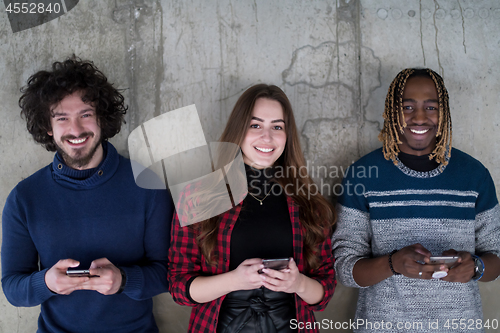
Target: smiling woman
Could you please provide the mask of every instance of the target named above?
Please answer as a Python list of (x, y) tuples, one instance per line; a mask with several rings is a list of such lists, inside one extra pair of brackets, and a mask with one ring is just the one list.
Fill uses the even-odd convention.
[[(292, 324), (294, 320), (304, 323), (315, 323), (313, 311), (323, 310), (333, 295), (335, 284), (330, 238), (331, 228), (335, 220), (333, 208), (319, 193), (310, 193), (312, 181), (307, 173), (291, 105), (287, 97), (281, 89), (272, 85), (259, 84), (247, 89), (236, 102), (220, 141), (234, 143), (241, 147), (245, 164), (249, 195), (242, 202), (223, 214), (190, 226), (181, 227), (176, 214), (172, 225), (169, 274), (171, 295), (177, 303), (193, 307), (189, 331), (194, 332), (242, 333), (259, 331), (283, 333), (296, 331)], [(275, 270), (264, 266), (263, 259), (276, 259), (289, 265), (285, 268)], [(280, 176), (276, 170), (292, 170)]]
[(252, 114), (251, 122), (241, 146), (244, 162), (248, 165), (260, 169), (271, 167), (274, 163), (281, 155), (285, 148), (286, 140), (285, 122), (283, 119), (283, 109), (281, 105), (278, 101), (266, 98), (258, 98), (255, 103)]

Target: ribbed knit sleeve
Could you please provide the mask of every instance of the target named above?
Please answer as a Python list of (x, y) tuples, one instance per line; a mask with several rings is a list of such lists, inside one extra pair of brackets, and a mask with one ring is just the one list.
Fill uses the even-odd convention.
[(500, 257), (500, 209), (496, 195), (495, 186), (488, 170), (485, 170), (484, 180), (480, 182), (480, 188), (475, 207), (476, 207), (475, 229), (476, 243), (476, 254), (480, 255), (486, 253), (492, 253)]
[(155, 195), (153, 200), (151, 200), (145, 225), (144, 237), (147, 241), (145, 244), (145, 255), (144, 264), (135, 266), (121, 267), (126, 275), (126, 284), (123, 293), (131, 298), (135, 300), (143, 300), (148, 299), (160, 293), (168, 291), (168, 281), (167, 277), (168, 265), (168, 251), (170, 244), (170, 236), (169, 238), (171, 218), (173, 214), (173, 207), (171, 204), (171, 199), (167, 191), (154, 191)]
[(486, 253), (492, 253), (500, 257), (500, 208), (498, 204), (491, 209), (481, 213), (476, 216), (476, 228), (475, 232), (476, 236), (476, 254), (480, 255)]
[(332, 243), (335, 260), (335, 271), (338, 279), (344, 286), (361, 288), (355, 281), (353, 277), (353, 268), (357, 261), (363, 258), (367, 258), (371, 256), (371, 249), (370, 240), (372, 236), (369, 221), (369, 213), (365, 212), (338, 204), (337, 207), (338, 220), (335, 232), (332, 238)]
[[(26, 307), (38, 305), (55, 295), (47, 287), (45, 283), (45, 277), (46, 269), (39, 271), (38, 266), (38, 254), (28, 231), (25, 220), (22, 206), (17, 202), (17, 192), (15, 188), (9, 195), (3, 210), (2, 221), (2, 245), (1, 249), (2, 277), (2, 287), (8, 301), (15, 306), (22, 306)], [(24, 252), (20, 253), (16, 250), (22, 247)]]
[(337, 208), (338, 218), (335, 231), (332, 237), (332, 246), (335, 259), (335, 271), (337, 275), (337, 279), (345, 286), (361, 288), (354, 280), (352, 271), (354, 266), (358, 260), (372, 256), (371, 240), (373, 235), (370, 223), (370, 219), (369, 206), (363, 194), (365, 187), (364, 178), (357, 178), (355, 171), (359, 162), (348, 168), (342, 182), (342, 194), (338, 201)]

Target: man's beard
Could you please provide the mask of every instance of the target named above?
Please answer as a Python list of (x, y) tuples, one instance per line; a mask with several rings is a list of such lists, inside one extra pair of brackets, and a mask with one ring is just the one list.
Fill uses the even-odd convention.
[[(61, 155), (66, 165), (74, 169), (80, 169), (88, 165), (94, 156), (98, 148), (101, 143), (101, 140), (97, 140), (94, 145), (86, 155), (81, 156), (82, 153), (81, 150), (75, 149), (75, 157), (69, 156), (58, 144), (54, 139), (56, 147), (57, 152)], [(70, 139), (79, 139), (74, 136), (66, 136), (61, 138), (61, 142)], [(84, 133), (79, 137), (84, 137), (88, 136), (93, 138), (95, 133), (89, 132), (88, 133)]]

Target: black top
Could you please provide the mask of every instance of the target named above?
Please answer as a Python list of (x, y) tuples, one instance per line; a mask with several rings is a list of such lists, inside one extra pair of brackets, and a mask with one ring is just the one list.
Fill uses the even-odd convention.
[(399, 152), (398, 155), (399, 160), (406, 166), (411, 169), (420, 172), (427, 172), (435, 169), (440, 165), (434, 160), (436, 159), (429, 160), (429, 154), (424, 155), (420, 156), (413, 155), (401, 152)]
[[(252, 168), (245, 164), (249, 193), (243, 201), (241, 211), (232, 231), (230, 249), (230, 270), (237, 268), (242, 261), (253, 258), (269, 259), (293, 257), (293, 238), (291, 222), (288, 208), (286, 195), (280, 185), (273, 181), (274, 170), (270, 168), (260, 170)], [(250, 194), (261, 200), (263, 205)]]

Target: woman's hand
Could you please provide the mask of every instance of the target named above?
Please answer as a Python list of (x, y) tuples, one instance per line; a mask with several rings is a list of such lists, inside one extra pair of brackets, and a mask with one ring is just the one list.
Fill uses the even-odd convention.
[(260, 278), (262, 279), (263, 286), (271, 290), (297, 294), (304, 301), (309, 304), (317, 304), (323, 299), (325, 292), (322, 284), (317, 281), (299, 272), (297, 265), (291, 257), (289, 264), (289, 268), (278, 271), (270, 269), (263, 269), (264, 274), (261, 274)]
[(208, 276), (198, 276), (192, 281), (189, 292), (193, 300), (199, 303), (204, 303), (212, 301), (233, 291), (242, 290), (249, 290), (259, 288), (263, 285), (262, 281), (258, 272), (259, 269), (263, 268), (262, 259), (256, 258), (244, 260), (236, 269), (225, 273)]
[(236, 269), (231, 272), (233, 285), (232, 289), (233, 291), (240, 290), (249, 290), (259, 288), (263, 285), (263, 283), (258, 270), (264, 267), (262, 264), (262, 259), (256, 258), (251, 258), (253, 259), (248, 259), (242, 262)]
[(262, 270), (264, 274), (261, 274), (259, 278), (261, 279), (263, 286), (271, 290), (275, 291), (279, 291), (289, 293), (299, 293), (304, 291), (304, 280), (305, 276), (299, 272), (298, 268), (292, 257), (289, 262), (289, 268), (284, 269), (279, 271), (267, 268)]

